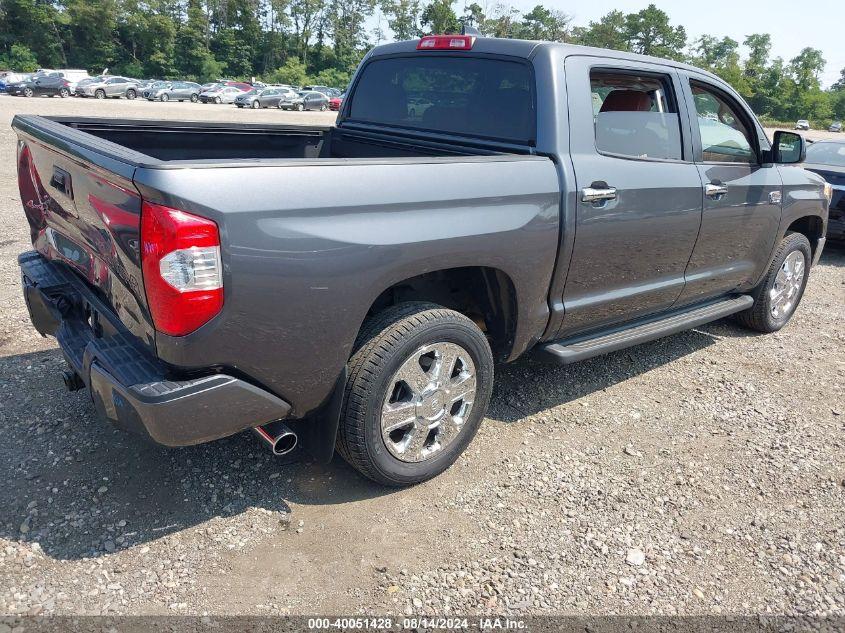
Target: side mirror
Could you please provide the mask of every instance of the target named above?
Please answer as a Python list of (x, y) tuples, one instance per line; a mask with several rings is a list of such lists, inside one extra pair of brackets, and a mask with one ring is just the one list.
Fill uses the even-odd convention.
[(806, 157), (806, 142), (802, 136), (793, 132), (785, 131), (775, 131), (773, 141), (773, 162), (779, 164), (794, 164), (804, 162)]

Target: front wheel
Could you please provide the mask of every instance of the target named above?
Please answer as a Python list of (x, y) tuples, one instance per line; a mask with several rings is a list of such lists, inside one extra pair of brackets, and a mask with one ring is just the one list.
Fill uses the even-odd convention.
[(296, 106), (296, 110), (300, 112), (302, 112), (304, 109), (304, 104), (297, 104)]
[(66, 88), (61, 88), (59, 92), (59, 96), (62, 98), (66, 98), (70, 96), (70, 91)]
[(473, 439), (486, 412), (492, 391), (493, 359), (487, 340), (476, 324), (462, 314), (431, 303), (407, 302), (388, 308), (365, 323), (350, 361), (337, 448), (346, 461), (370, 479), (387, 486), (408, 486), (435, 477), (453, 464)]
[(137, 97), (137, 93), (135, 90), (131, 89), (127, 91), (125, 97), (129, 100), (133, 100)]
[(253, 100), (251, 103), (251, 108), (253, 109), (257, 109), (260, 107), (260, 103), (256, 100)]
[(199, 97), (197, 94), (192, 94), (190, 98), (190, 100), (192, 103), (196, 103), (198, 101)]
[(323, 112), (327, 110), (327, 105), (325, 104), (321, 104), (319, 109), (320, 109), (321, 112)]
[(104, 90), (100, 89), (99, 89), (95, 91), (95, 97), (98, 99), (105, 99), (106, 95)]
[(169, 95), (165, 93), (160, 96), (161, 103), (162, 102), (168, 102), (169, 100)]
[(781, 242), (764, 279), (752, 293), (755, 301), (752, 307), (738, 314), (737, 321), (749, 328), (760, 332), (771, 333), (781, 329), (787, 324), (801, 300), (808, 280), (812, 253), (809, 241), (802, 233), (788, 233)]
[(30, 88), (25, 88), (23, 92), (24, 96), (27, 97), (32, 97), (34, 94), (33, 90)]
[(220, 97), (215, 97), (214, 102), (216, 104), (222, 104), (222, 98)]

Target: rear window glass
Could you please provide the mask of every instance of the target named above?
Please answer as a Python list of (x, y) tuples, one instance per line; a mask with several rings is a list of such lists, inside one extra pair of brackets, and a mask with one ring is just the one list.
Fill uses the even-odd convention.
[(375, 60), (365, 66), (352, 96), (349, 119), (437, 132), (451, 133), (533, 144), (536, 117), (532, 73), (527, 63), (471, 57), (417, 55), (419, 56)]
[(669, 78), (665, 76), (640, 76), (632, 74), (600, 71), (593, 71), (590, 76), (597, 150), (611, 154), (635, 157), (682, 160), (682, 149), (679, 114), (674, 101)]

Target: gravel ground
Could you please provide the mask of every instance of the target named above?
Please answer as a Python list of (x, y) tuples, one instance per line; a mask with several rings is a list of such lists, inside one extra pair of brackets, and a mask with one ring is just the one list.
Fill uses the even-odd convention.
[(274, 459), (248, 433), (200, 447), (170, 450), (145, 445), (98, 422), (85, 395), (65, 393), (58, 374), (63, 362), (52, 339), (41, 339), (30, 326), (20, 294), (16, 255), (29, 245), (14, 179), (14, 136), (7, 126), (14, 112), (192, 119), (330, 122), (333, 117), (317, 113), (239, 112), (234, 107), (0, 97), (0, 474), (0, 613), (127, 614), (489, 613), (528, 614), (845, 614), (845, 511), (845, 250), (829, 247), (791, 324), (778, 334), (758, 337), (726, 321), (567, 368), (543, 366), (526, 360), (499, 369), (491, 411), (470, 451), (440, 478), (409, 490), (386, 490), (368, 483), (338, 459), (327, 467)]

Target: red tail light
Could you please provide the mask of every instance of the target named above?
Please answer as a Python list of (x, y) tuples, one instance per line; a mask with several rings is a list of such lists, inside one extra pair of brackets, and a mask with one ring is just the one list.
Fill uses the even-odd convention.
[(472, 49), (477, 36), (465, 35), (434, 35), (422, 37), (417, 46), (417, 50), (468, 50)]
[(179, 210), (146, 202), (142, 205), (141, 228), (142, 251), (141, 255), (143, 276), (147, 299), (155, 327), (159, 331), (172, 336), (183, 336), (196, 330), (221, 311), (223, 304), (223, 289), (219, 234), (217, 226), (213, 221)]

